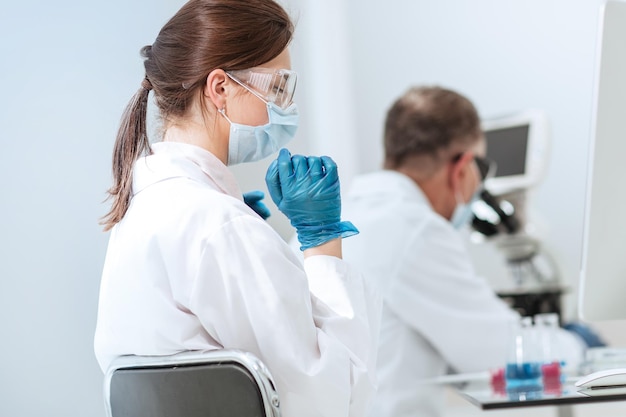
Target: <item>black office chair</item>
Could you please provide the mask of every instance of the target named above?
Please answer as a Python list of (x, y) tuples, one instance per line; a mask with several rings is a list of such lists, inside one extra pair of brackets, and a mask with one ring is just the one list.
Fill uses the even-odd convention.
[(280, 417), (279, 399), (271, 375), (263, 363), (251, 353), (234, 350), (215, 350), (183, 352), (169, 356), (124, 356), (117, 359), (110, 366), (105, 377), (104, 394), (108, 417)]

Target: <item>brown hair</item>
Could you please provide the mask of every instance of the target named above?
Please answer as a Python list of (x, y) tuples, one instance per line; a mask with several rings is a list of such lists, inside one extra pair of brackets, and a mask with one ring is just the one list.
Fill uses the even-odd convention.
[(436, 86), (432, 87), (412, 87), (394, 103), (387, 113), (384, 135), (385, 159), (384, 167), (388, 169), (395, 169), (400, 167), (409, 159), (415, 157), (427, 157), (437, 164), (452, 151), (464, 151), (479, 140), (482, 136), (479, 117), (476, 109), (469, 99), (453, 91)]
[(153, 89), (155, 101), (162, 119), (185, 115), (195, 96), (200, 93), (209, 73), (218, 68), (228, 71), (258, 66), (275, 58), (288, 46), (293, 36), (294, 26), (286, 11), (273, 0), (190, 0), (163, 26), (154, 43), (141, 49), (146, 74), (139, 90), (131, 100), (123, 113), (113, 152), (113, 184), (108, 192), (113, 201), (110, 211), (102, 220), (106, 232), (123, 218), (129, 206), (132, 195), (132, 168), (135, 161), (144, 154), (151, 152), (146, 130), (146, 116), (149, 91)]

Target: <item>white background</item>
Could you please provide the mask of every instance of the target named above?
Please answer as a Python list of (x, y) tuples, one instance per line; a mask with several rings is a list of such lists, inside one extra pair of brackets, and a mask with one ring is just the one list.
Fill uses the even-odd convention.
[[(92, 350), (99, 280), (107, 239), (97, 222), (109, 207), (103, 203), (110, 180), (111, 151), (120, 114), (144, 76), (138, 49), (152, 41), (163, 24), (183, 2), (174, 0), (89, 2), (37, 0), (4, 4), (0, 16), (0, 77), (3, 87), (0, 108), (0, 158), (2, 239), (0, 245), (0, 358), (0, 417), (104, 416), (101, 394), (102, 377)], [(552, 124), (553, 140), (548, 176), (537, 190), (533, 204), (546, 245), (558, 261), (564, 280), (575, 289), (580, 259), (587, 148), (590, 132), (595, 47), (599, 0), (449, 0), (427, 1), (393, 0), (293, 0), (286, 3), (299, 22), (292, 50), (294, 65), (300, 76), (297, 98), (302, 111), (302, 129), (290, 150), (331, 155), (339, 162), (344, 190), (354, 174), (378, 168), (382, 157), (381, 132), (385, 109), (412, 84), (435, 83), (461, 91), (473, 100), (484, 117), (534, 107), (546, 110)], [(264, 188), (263, 176), (268, 160), (235, 169), (244, 189)], [(291, 233), (284, 218), (274, 210), (272, 222), (285, 238)], [(567, 309), (572, 315), (574, 306), (570, 296)]]

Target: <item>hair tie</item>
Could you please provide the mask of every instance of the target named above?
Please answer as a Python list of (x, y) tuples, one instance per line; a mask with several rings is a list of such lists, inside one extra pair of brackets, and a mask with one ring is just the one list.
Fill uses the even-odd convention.
[(152, 83), (151, 83), (147, 77), (145, 78), (144, 78), (141, 84), (141, 87), (146, 90), (149, 91), (153, 89)]

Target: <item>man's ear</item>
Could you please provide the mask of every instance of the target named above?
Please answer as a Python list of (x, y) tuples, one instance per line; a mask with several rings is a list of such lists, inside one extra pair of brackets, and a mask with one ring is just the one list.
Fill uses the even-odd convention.
[(449, 185), (452, 190), (460, 190), (466, 176), (470, 174), (471, 163), (473, 162), (474, 158), (474, 151), (465, 151), (459, 158), (454, 160), (450, 162), (449, 181)]
[(203, 91), (204, 96), (212, 102), (218, 110), (225, 108), (228, 95), (230, 92), (230, 80), (224, 70), (220, 69), (212, 70), (207, 77)]

